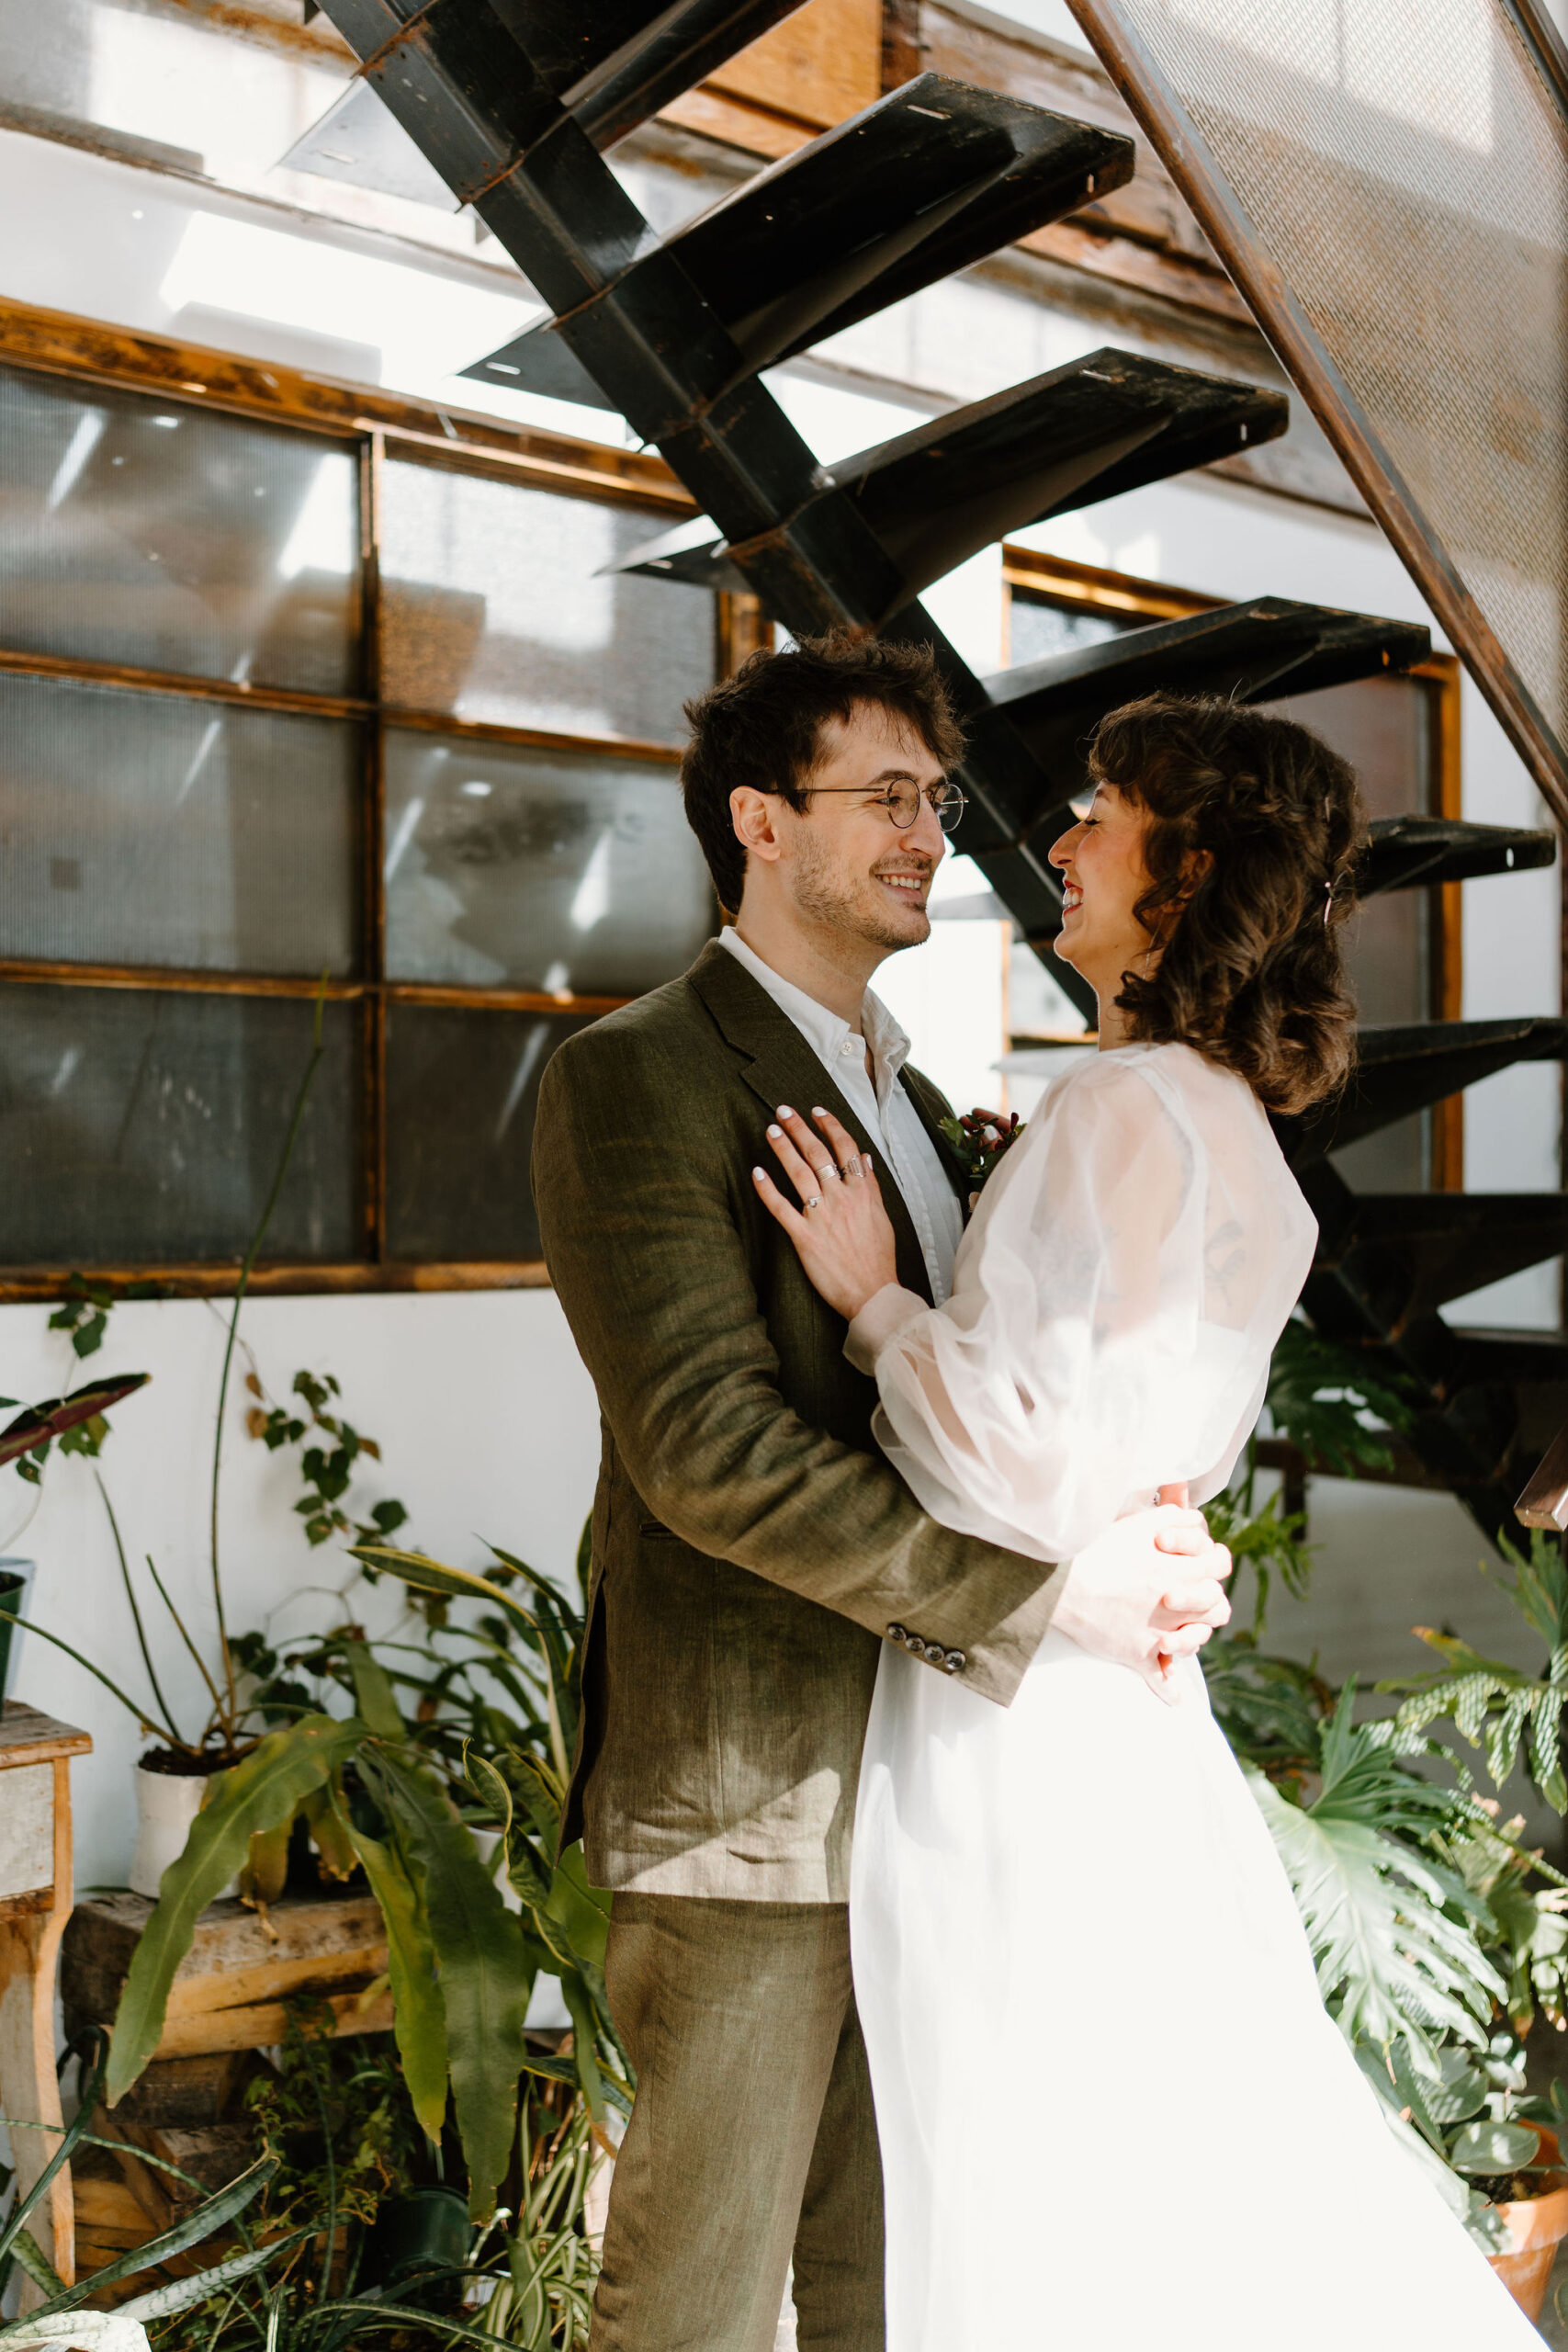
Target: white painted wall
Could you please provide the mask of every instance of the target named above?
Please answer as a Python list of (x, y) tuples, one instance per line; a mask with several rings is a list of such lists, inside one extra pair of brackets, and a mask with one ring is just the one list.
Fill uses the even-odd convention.
[[(406, 1501), (412, 1519), (399, 1538), (459, 1566), (483, 1567), (490, 1537), (571, 1589), (577, 1541), (592, 1498), (599, 1449), (595, 1399), (551, 1292), (256, 1300), (247, 1303), (241, 1326), (267, 1388), (281, 1402), (298, 1368), (337, 1374), (348, 1420), (381, 1443), (384, 1460), (352, 1492), (361, 1507), (387, 1494)], [(42, 1307), (0, 1308), (0, 1390), (21, 1397), (57, 1394), (100, 1372), (149, 1371), (152, 1383), (118, 1409), (100, 1465), (138, 1581), (164, 1693), (187, 1727), (203, 1720), (202, 1690), (141, 1567), (147, 1551), (209, 1657), (215, 1629), (207, 1542), (209, 1480), (228, 1302), (133, 1302), (115, 1309), (104, 1348), (81, 1367)], [(247, 1437), (243, 1417), (252, 1401), (235, 1376), (226, 1417), (221, 1547), (230, 1629), (301, 1634), (353, 1617), (381, 1632), (403, 1614), (397, 1587), (357, 1584), (344, 1607), (355, 1566), (335, 1543), (311, 1551), (290, 1508), (300, 1490), (285, 1460)], [(136, 1698), (147, 1690), (108, 1528), (87, 1461), (51, 1457), (36, 1517), (16, 1541), (7, 1541), (31, 1499), (14, 1470), (0, 1471), (0, 1550), (38, 1560), (28, 1615), (88, 1656)], [(78, 1885), (123, 1884), (132, 1835), (131, 1764), (144, 1744), (133, 1721), (68, 1657), (23, 1635), (14, 1694), (94, 1733), (95, 1754), (74, 1764)]]

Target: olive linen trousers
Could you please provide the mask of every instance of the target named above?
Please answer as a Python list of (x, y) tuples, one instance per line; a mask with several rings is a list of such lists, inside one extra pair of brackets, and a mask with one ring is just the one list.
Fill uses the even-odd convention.
[(613, 1904), (605, 1970), (611, 2010), (637, 2073), (637, 2098), (614, 2175), (590, 2352), (772, 2352), (791, 2257), (801, 2352), (884, 2352), (882, 2179), (869, 2075), (851, 1982), (848, 1906), (616, 1893)]

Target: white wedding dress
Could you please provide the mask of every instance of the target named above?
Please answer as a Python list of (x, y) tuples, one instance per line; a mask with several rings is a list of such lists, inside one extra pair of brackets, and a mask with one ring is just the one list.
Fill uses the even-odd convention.
[[(1168, 1706), (1137, 1677), (1050, 1633), (1005, 1711), (893, 1646), (882, 1657), (860, 1784), (851, 1894), (854, 1975), (875, 2097), (886, 2193), (887, 2352), (1499, 2352), (1540, 2342), (1383, 2115), (1321, 1999), (1292, 1893), (1258, 1805), (1210, 1713), (1197, 1662), (1181, 1667), (1181, 1704)], [(1315, 1227), (1247, 1086), (1179, 1046), (1109, 1052), (1060, 1080), (984, 1192), (942, 1308), (884, 1291), (851, 1329), (851, 1353), (875, 1365), (881, 1443), (927, 1509), (942, 1523), (1059, 1561), (1168, 1481), (1188, 1480), (1195, 1503), (1222, 1489), (1259, 1407), (1270, 1353), (1309, 1265)]]

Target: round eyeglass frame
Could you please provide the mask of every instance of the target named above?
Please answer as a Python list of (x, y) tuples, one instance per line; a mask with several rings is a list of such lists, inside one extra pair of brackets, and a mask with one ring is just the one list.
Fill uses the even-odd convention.
[[(858, 786), (830, 787), (806, 787), (806, 797), (860, 797), (870, 805), (883, 806), (893, 824), (899, 830), (909, 830), (918, 820), (921, 800), (931, 805), (945, 835), (954, 831), (967, 805), (967, 796), (945, 779), (941, 785), (916, 789), (912, 806), (907, 790), (890, 786), (884, 793), (874, 793)], [(940, 805), (931, 797), (939, 790), (947, 796)], [(900, 815), (900, 807), (908, 812)]]

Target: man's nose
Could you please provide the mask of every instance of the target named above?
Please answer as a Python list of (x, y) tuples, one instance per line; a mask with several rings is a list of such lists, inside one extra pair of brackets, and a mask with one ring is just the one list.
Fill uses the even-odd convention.
[(947, 852), (948, 842), (929, 797), (921, 794), (919, 814), (913, 825), (905, 832), (904, 840), (912, 846), (923, 851), (939, 862)]

